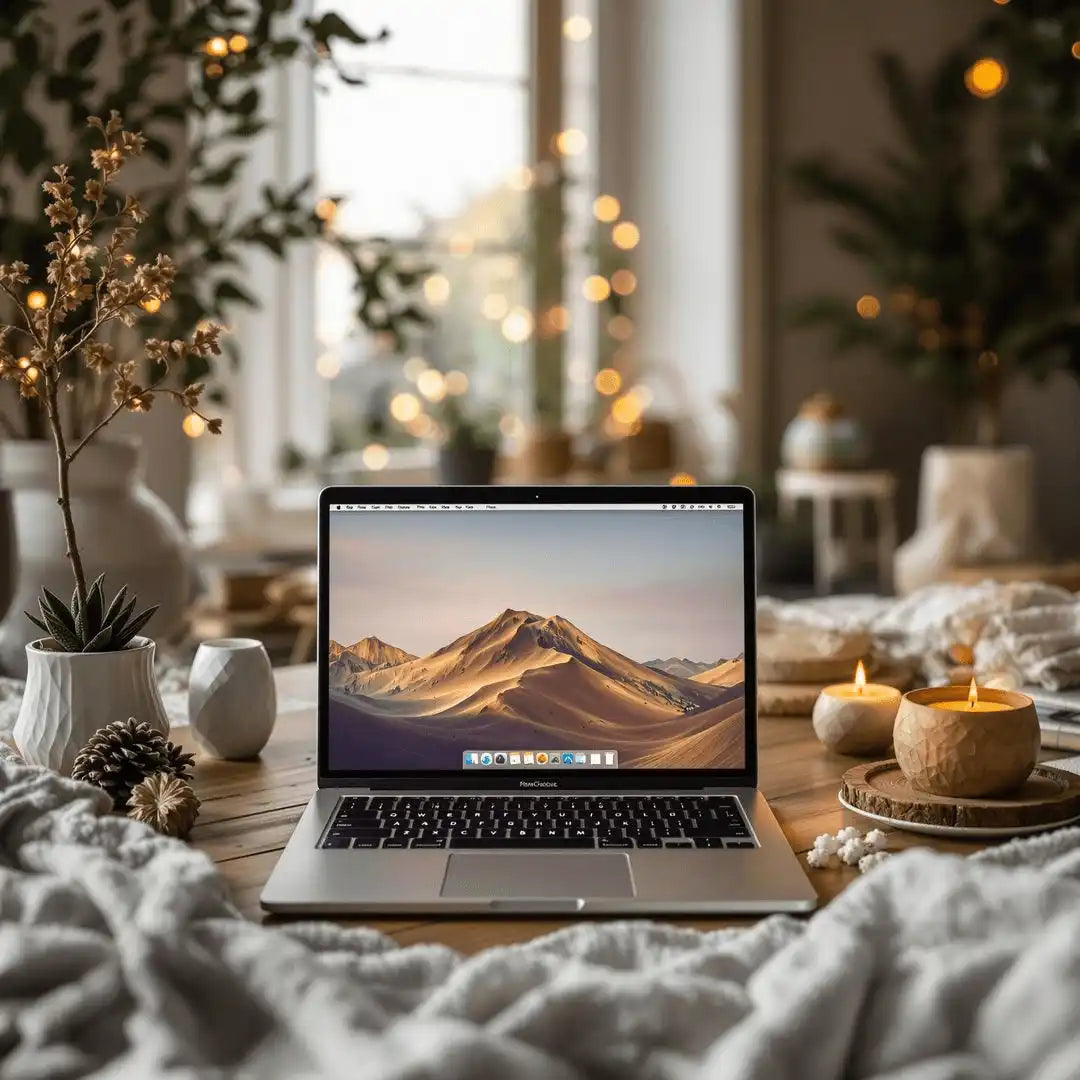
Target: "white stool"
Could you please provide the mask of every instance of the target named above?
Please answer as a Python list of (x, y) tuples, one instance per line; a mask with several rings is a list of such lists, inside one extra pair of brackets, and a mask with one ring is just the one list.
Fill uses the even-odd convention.
[[(782, 520), (791, 522), (795, 517), (799, 500), (807, 500), (812, 504), (815, 592), (819, 595), (827, 594), (841, 571), (864, 561), (876, 564), (880, 590), (887, 594), (893, 589), (893, 559), (897, 544), (895, 505), (896, 477), (889, 471), (819, 471), (780, 469), (776, 475), (779, 514)], [(874, 508), (877, 534), (868, 540), (863, 527), (863, 506), (868, 503)], [(840, 505), (839, 532), (835, 531), (834, 503)]]

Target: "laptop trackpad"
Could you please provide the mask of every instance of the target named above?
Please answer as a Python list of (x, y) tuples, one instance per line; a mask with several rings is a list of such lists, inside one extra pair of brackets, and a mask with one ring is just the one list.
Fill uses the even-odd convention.
[(487, 853), (456, 853), (450, 855), (441, 893), (443, 897), (470, 898), (632, 898), (635, 894), (627, 856), (619, 853), (576, 854), (491, 852)]

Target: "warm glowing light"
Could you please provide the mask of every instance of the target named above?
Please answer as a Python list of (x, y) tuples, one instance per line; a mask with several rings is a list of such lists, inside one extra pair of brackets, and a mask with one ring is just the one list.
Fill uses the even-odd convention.
[(401, 423), (406, 424), (418, 417), (421, 411), (421, 404), (419, 400), (414, 394), (407, 392), (402, 392), (394, 395), (391, 399), (389, 407), (390, 412), (394, 419)]
[(432, 306), (444, 306), (450, 298), (451, 289), (450, 280), (443, 274), (432, 274), (424, 281), (424, 293), (427, 300)]
[(969, 708), (974, 708), (978, 701), (978, 690), (975, 678), (972, 677), (967, 698)]
[(328, 197), (318, 199), (314, 208), (316, 216), (321, 220), (328, 223), (334, 219), (338, 211), (338, 205), (336, 200)]
[(128, 253), (122, 256), (122, 260), (125, 264), (130, 265), (134, 264), (136, 260), (135, 254)]
[(655, 398), (652, 390), (648, 386), (639, 384), (631, 388), (628, 392), (639, 404), (642, 412), (650, 406)]
[(461, 396), (467, 392), (469, 385), (469, 380), (466, 373), (456, 369), (447, 372), (444, 379), (446, 392), (452, 396)]
[(617, 341), (624, 342), (628, 340), (633, 336), (634, 330), (634, 324), (632, 319), (624, 313), (613, 317), (608, 321), (607, 330), (610, 336)]
[(524, 433), (525, 427), (524, 423), (520, 417), (514, 414), (506, 414), (500, 419), (499, 428), (502, 435), (507, 438), (520, 438)]
[(592, 32), (592, 23), (585, 15), (575, 14), (565, 19), (562, 25), (563, 36), (573, 43), (580, 43), (588, 39)]
[(469, 234), (463, 233), (456, 233), (449, 238), (448, 245), (450, 253), (454, 258), (466, 258), (473, 253), (475, 247), (475, 243), (473, 239)]
[(1008, 73), (1003, 63), (993, 58), (983, 58), (978, 60), (968, 68), (965, 74), (965, 84), (968, 90), (975, 96), (981, 98), (991, 98), (1001, 91), (1007, 83)]
[(332, 352), (327, 352), (320, 355), (316, 361), (316, 371), (319, 376), (325, 379), (335, 379), (340, 372), (341, 368), (341, 361), (337, 354)]
[(534, 184), (535, 178), (533, 169), (527, 166), (520, 166), (513, 172), (508, 180), (508, 186), (515, 191), (523, 192), (529, 190)]
[(425, 413), (421, 413), (405, 425), (408, 433), (419, 439), (424, 439), (431, 438), (436, 432), (437, 426), (432, 418)]
[(862, 660), (859, 660), (854, 677), (854, 684), (857, 688), (857, 692), (861, 694), (866, 686), (867, 678), (865, 668)]
[(669, 482), (669, 486), (695, 486), (697, 482), (696, 478), (691, 474), (686, 472), (679, 472), (672, 476)]
[(611, 285), (614, 292), (621, 296), (629, 296), (637, 289), (637, 278), (633, 271), (623, 268), (614, 272), (611, 278)]
[(249, 42), (248, 38), (242, 34), (238, 33), (231, 36), (228, 40), (228, 47), (229, 51), (239, 54), (244, 52), (248, 48)]
[(576, 128), (569, 128), (558, 133), (554, 138), (554, 147), (557, 153), (563, 156), (577, 156), (583, 153), (587, 146), (587, 139), (583, 131)]
[(593, 201), (593, 215), (599, 221), (605, 223), (612, 223), (617, 219), (621, 211), (620, 201), (610, 194), (601, 194)]
[(430, 401), (438, 402), (445, 398), (447, 391), (444, 375), (436, 369), (430, 368), (421, 373), (417, 381), (417, 386), (421, 394)]
[(1071, 48), (1071, 54), (1075, 59), (1080, 59), (1080, 40), (1074, 42)]
[(154, 314), (158, 312), (162, 305), (161, 298), (150, 296), (140, 301), (140, 305), (148, 314)]
[(994, 3), (1000, 6), (1004, 6), (1008, 4), (1011, 0), (993, 0)]
[(624, 221), (615, 225), (612, 230), (612, 242), (622, 250), (631, 250), (636, 247), (640, 240), (640, 230), (633, 222)]
[(193, 439), (197, 438), (203, 435), (206, 430), (206, 422), (199, 416), (193, 413), (190, 413), (183, 418), (182, 427), (184, 434)]
[(38, 368), (34, 366), (31, 366), (26, 369), (25, 374), (28, 381), (32, 383), (37, 381), (39, 374)]
[(554, 305), (545, 311), (541, 321), (545, 333), (552, 335), (565, 332), (570, 327), (570, 313), (564, 305)]
[(408, 380), (415, 383), (428, 366), (426, 360), (420, 356), (414, 356), (407, 359), (403, 366), (403, 373)]
[(224, 74), (224, 68), (220, 63), (212, 62), (205, 65), (205, 73), (208, 78), (214, 79), (221, 78)]
[(860, 296), (855, 305), (857, 314), (862, 318), (868, 320), (876, 319), (881, 314), (881, 304), (878, 298), (871, 294), (865, 294)]
[(25, 356), (23, 356), (18, 359), (18, 367), (23, 370), (28, 369), (31, 365), (29, 358)]
[(386, 467), (389, 461), (389, 452), (383, 444), (371, 443), (364, 448), (361, 455), (362, 462), (367, 469), (374, 471), (379, 471)]
[(206, 54), (213, 57), (223, 57), (227, 55), (229, 51), (229, 45), (227, 39), (221, 36), (216, 36), (206, 41), (204, 48)]
[(481, 312), (487, 318), (494, 321), (504, 319), (509, 309), (509, 302), (503, 294), (491, 293), (485, 296), (481, 305)]
[(603, 302), (611, 295), (611, 284), (606, 278), (600, 275), (589, 275), (582, 284), (582, 293), (587, 300), (596, 303)]
[(26, 296), (26, 303), (29, 308), (33, 310), (40, 310), (47, 304), (47, 296), (42, 290), (33, 290)]
[(611, 415), (618, 423), (630, 426), (642, 416), (642, 407), (636, 396), (632, 394), (625, 394), (615, 399), (611, 408)]
[(512, 343), (519, 344), (525, 342), (531, 337), (534, 327), (534, 320), (532, 314), (528, 309), (519, 306), (512, 309), (502, 321), (501, 328), (504, 338)]
[(595, 389), (602, 395), (611, 396), (618, 393), (622, 385), (622, 377), (618, 371), (612, 368), (604, 368), (596, 373), (594, 380)]

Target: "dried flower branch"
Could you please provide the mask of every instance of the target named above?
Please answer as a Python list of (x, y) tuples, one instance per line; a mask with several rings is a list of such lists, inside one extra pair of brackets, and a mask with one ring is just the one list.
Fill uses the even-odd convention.
[[(96, 177), (87, 181), (77, 204), (69, 166), (59, 163), (42, 186), (48, 200), (44, 213), (54, 231), (46, 249), (50, 256), (45, 279), (52, 291), (31, 287), (26, 263), (0, 264), (0, 288), (15, 302), (22, 326), (0, 325), (0, 378), (15, 382), (22, 397), (36, 400), (46, 416), (57, 453), (59, 496), (69, 559), (75, 580), (74, 605), (86, 610), (88, 589), (70, 506), (70, 467), (84, 448), (121, 412), (148, 412), (156, 397), (166, 397), (204, 421), (209, 432), (220, 433), (222, 422), (199, 411), (203, 384), (176, 385), (173, 374), (186, 358), (220, 354), (220, 327), (201, 322), (188, 340), (146, 340), (141, 357), (118, 359), (113, 345), (97, 339), (100, 332), (111, 322), (133, 327), (142, 315), (156, 312), (168, 301), (176, 270), (169, 256), (159, 253), (152, 262), (138, 264), (128, 250), (147, 214), (134, 196), (115, 197), (109, 189), (129, 159), (140, 156), (146, 143), (141, 133), (125, 130), (120, 115), (114, 110), (106, 122), (92, 115), (87, 122), (101, 134), (102, 146), (90, 152)], [(111, 409), (80, 439), (70, 437), (58, 396), (67, 369), (81, 363), (94, 377), (111, 382)], [(7, 344), (14, 330), (28, 335), (31, 345), (24, 355), (18, 355)], [(140, 368), (154, 372), (153, 377), (140, 382)], [(103, 248), (94, 241), (108, 232)], [(116, 210), (110, 214), (107, 208), (115, 200)]]

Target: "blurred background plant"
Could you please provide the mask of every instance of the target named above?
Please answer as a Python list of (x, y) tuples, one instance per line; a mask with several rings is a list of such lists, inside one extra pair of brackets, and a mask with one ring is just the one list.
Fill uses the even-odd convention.
[[(319, 237), (342, 253), (355, 272), (358, 320), (371, 330), (400, 346), (406, 325), (427, 320), (413, 293), (425, 277), (425, 268), (382, 241), (351, 237), (332, 227), (339, 202), (331, 196), (314, 200), (309, 177), (289, 186), (261, 184), (257, 206), (242, 213), (219, 195), (237, 183), (251, 142), (270, 125), (260, 81), (265, 74), (293, 63), (311, 64), (326, 78), (362, 86), (363, 77), (336, 61), (334, 45), (374, 46), (387, 38), (385, 31), (366, 37), (335, 13), (302, 18), (303, 4), (287, 0), (232, 3), (215, 0), (112, 0), (74, 12), (62, 28), (43, 0), (9, 0), (0, 7), (0, 191), (0, 250), (29, 264), (31, 284), (44, 281), (44, 246), (48, 239), (39, 182), (54, 161), (86, 159), (90, 136), (83, 118), (121, 110), (130, 125), (146, 133), (146, 155), (162, 168), (142, 172), (133, 188), (150, 217), (132, 252), (137, 259), (162, 249), (175, 253), (176, 271), (168, 307), (147, 310), (149, 332), (168, 339), (206, 317), (227, 321), (230, 307), (259, 305), (244, 283), (246, 254), (258, 249), (283, 258), (291, 245)], [(224, 396), (206, 358), (191, 355), (179, 373), (186, 382), (209, 379), (214, 400)], [(22, 435), (44, 438), (40, 413), (24, 407)], [(240, 359), (232, 342), (222, 342), (233, 363)], [(176, 156), (183, 159), (184, 169), (168, 169)], [(54, 122), (66, 112), (67, 124)]]

